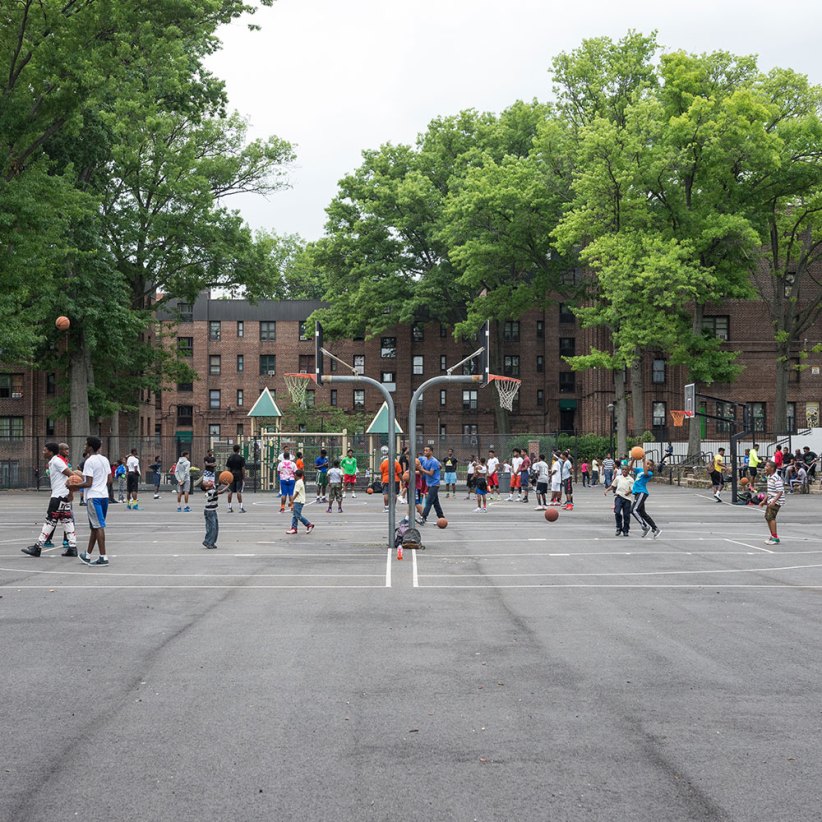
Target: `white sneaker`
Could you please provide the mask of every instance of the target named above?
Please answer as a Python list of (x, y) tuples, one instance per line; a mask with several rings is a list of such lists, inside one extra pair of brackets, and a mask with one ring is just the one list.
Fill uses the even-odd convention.
[(513, 497), (514, 496), (510, 495), (506, 498), (506, 501), (513, 501)]
[(475, 514), (477, 512), (481, 512), (483, 509), (480, 507), (478, 507), (474, 509)]
[(536, 505), (538, 506), (535, 506), (534, 510), (545, 510), (545, 506), (540, 505)]
[(389, 511), (389, 507), (388, 506), (384, 506), (384, 512), (388, 512)]
[(351, 497), (353, 499), (357, 498), (356, 497), (356, 495), (353, 491)]
[(484, 507), (480, 510), (484, 513), (487, 513), (487, 507)]

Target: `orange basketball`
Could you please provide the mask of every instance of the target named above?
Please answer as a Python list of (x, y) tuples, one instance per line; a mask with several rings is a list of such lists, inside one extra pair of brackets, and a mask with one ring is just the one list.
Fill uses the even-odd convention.
[(374, 493), (374, 489), (373, 488), (369, 486), (367, 489), (367, 494), (369, 494), (369, 495)]
[(402, 477), (403, 482), (407, 482), (406, 483), (410, 481), (410, 475), (409, 471), (405, 471), (402, 476)]
[(65, 331), (69, 329), (70, 325), (70, 321), (68, 317), (64, 316), (59, 316), (55, 321), (55, 325), (57, 329), (61, 331)]
[(557, 520), (559, 516), (559, 511), (555, 508), (547, 508), (544, 513), (545, 519), (550, 522), (553, 522)]
[(234, 476), (232, 472), (228, 470), (225, 470), (220, 473), (219, 478), (220, 484), (224, 485), (228, 485), (232, 484), (234, 480)]
[(84, 479), (82, 476), (78, 476), (75, 472), (69, 477), (67, 479), (67, 483), (69, 487), (78, 487), (84, 483)]
[(644, 458), (645, 454), (644, 449), (640, 446), (636, 445), (631, 449), (630, 454), (631, 459), (636, 460), (640, 460)]
[(437, 519), (437, 526), (441, 529), (445, 529), (448, 525), (448, 521), (445, 517), (441, 517)]
[(749, 478), (747, 477), (742, 477), (740, 480), (740, 484), (744, 486), (748, 484), (749, 482)]

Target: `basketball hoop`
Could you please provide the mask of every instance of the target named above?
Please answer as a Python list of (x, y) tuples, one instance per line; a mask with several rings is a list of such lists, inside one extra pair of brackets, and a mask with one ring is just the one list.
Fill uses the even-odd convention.
[(292, 402), (300, 408), (306, 408), (306, 397), (309, 381), (315, 381), (315, 375), (306, 373), (286, 373), (284, 376), (285, 383), (290, 395)]
[(496, 375), (489, 375), (489, 382), (493, 382), (496, 386), (499, 397), (500, 406), (509, 411), (513, 411), (513, 402), (519, 390), (522, 381), (520, 379)]
[(691, 418), (694, 416), (693, 412), (682, 410), (671, 410), (671, 414), (673, 421), (674, 427), (683, 427), (685, 418)]

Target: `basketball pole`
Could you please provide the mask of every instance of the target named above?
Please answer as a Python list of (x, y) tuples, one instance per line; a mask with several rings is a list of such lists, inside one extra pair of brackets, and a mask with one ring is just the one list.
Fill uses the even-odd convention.
[[(409, 480), (408, 497), (409, 521), (412, 525), (415, 521), (416, 505), (415, 501), (416, 495), (415, 469), (416, 457), (416, 426), (417, 410), (419, 399), (429, 387), (444, 383), (449, 384), (459, 383), (464, 384), (481, 384), (483, 380), (483, 374), (467, 375), (458, 375), (454, 376), (446, 374), (436, 376), (424, 382), (415, 390), (410, 403), (408, 417), (409, 449)], [(470, 359), (480, 352), (476, 352)]]

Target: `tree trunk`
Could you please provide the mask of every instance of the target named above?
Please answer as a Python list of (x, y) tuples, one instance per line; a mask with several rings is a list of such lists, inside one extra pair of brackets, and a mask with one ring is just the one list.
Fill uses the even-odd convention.
[(638, 435), (646, 431), (644, 393), (643, 364), (641, 352), (639, 358), (631, 367), (630, 373), (632, 404), (633, 426), (633, 434)]
[(88, 395), (91, 373), (90, 355), (80, 334), (79, 339), (73, 340), (74, 344), (69, 356), (70, 380), (70, 428), (71, 432), (70, 451), (73, 465), (79, 464), (85, 447), (85, 439), (91, 432), (89, 400)]
[(118, 409), (112, 415), (110, 421), (110, 433), (108, 445), (108, 453), (109, 457), (112, 462), (118, 458), (121, 454), (120, 437), (120, 413)]
[(776, 368), (773, 432), (776, 437), (788, 433), (787, 410), (787, 403), (789, 376), (791, 365), (789, 354), (789, 343), (777, 343), (775, 364)]
[(614, 458), (617, 460), (627, 453), (627, 409), (626, 386), (626, 376), (625, 369), (619, 367), (614, 373), (616, 426), (617, 430), (616, 451)]

